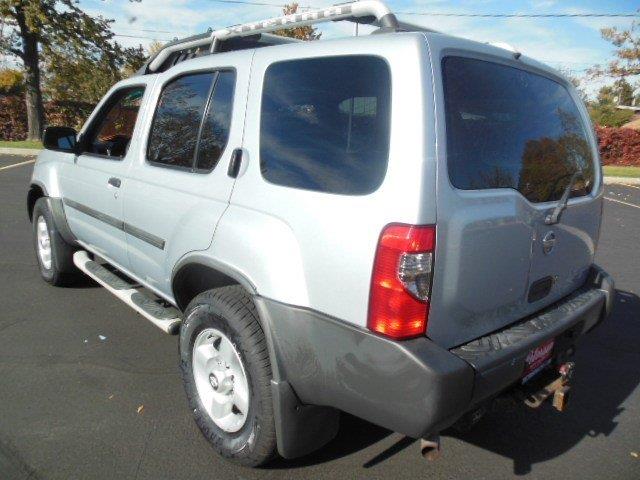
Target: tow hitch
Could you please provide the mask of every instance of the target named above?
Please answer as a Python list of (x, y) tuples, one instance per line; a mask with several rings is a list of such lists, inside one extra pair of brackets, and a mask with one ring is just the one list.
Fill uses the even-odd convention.
[(529, 386), (525, 386), (520, 390), (526, 405), (532, 408), (537, 408), (541, 406), (544, 401), (553, 396), (552, 404), (555, 409), (561, 412), (565, 411), (569, 398), (570, 386), (570, 382), (575, 366), (573, 362), (567, 362), (560, 365), (557, 370), (559, 376), (553, 375), (550, 380), (550, 375), (545, 375), (538, 381), (534, 382)]

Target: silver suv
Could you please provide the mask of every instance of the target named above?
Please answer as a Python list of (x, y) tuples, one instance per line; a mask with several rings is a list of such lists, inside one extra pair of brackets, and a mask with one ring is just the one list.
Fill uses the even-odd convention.
[[(278, 454), (291, 459), (320, 447), (334, 438), (341, 410), (424, 442), (425, 451), (438, 452), (438, 433), (449, 426), (473, 424), (496, 396), (515, 391), (533, 408), (550, 396), (556, 409), (564, 409), (573, 365), (570, 359), (576, 340), (609, 314), (614, 292), (612, 279), (593, 264), (602, 212), (602, 177), (596, 141), (584, 106), (570, 83), (549, 68), (510, 48), (478, 43), (403, 24), (380, 2), (364, 1), (223, 29), (168, 44), (134, 77), (118, 83), (105, 96), (80, 132), (64, 127), (48, 127), (27, 196), (41, 276), (53, 285), (63, 285), (81, 270), (166, 332), (179, 332), (180, 365), (189, 404), (199, 427), (220, 454), (251, 467), (263, 464)], [(333, 20), (368, 22), (378, 27), (374, 35), (305, 43), (268, 34), (274, 29)]]

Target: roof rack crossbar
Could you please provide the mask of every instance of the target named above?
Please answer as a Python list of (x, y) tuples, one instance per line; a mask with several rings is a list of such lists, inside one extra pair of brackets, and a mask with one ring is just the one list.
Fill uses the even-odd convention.
[(232, 26), (217, 30), (205, 35), (193, 37), (182, 42), (172, 42), (159, 52), (148, 65), (148, 71), (155, 72), (160, 68), (169, 56), (176, 52), (208, 46), (211, 52), (215, 52), (218, 42), (234, 38), (270, 32), (283, 28), (293, 28), (331, 21), (354, 19), (362, 17), (375, 17), (377, 25), (391, 29), (398, 29), (399, 25), (395, 16), (384, 3), (378, 0), (363, 0), (354, 2), (334, 5), (330, 7), (282, 16), (260, 21)]

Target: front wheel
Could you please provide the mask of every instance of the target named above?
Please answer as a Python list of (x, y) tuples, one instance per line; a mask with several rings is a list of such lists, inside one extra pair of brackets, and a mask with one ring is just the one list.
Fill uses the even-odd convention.
[(185, 319), (181, 328), (180, 339), (181, 372), (189, 404), (199, 428), (220, 455), (237, 463), (253, 467), (265, 464), (275, 456), (276, 448), (275, 427), (270, 383), (271, 369), (265, 337), (258, 320), (257, 313), (250, 297), (241, 286), (229, 286), (204, 292), (192, 300), (185, 312)]
[(42, 278), (49, 283), (55, 286), (65, 285), (72, 281), (79, 273), (73, 262), (74, 249), (62, 238), (55, 225), (53, 216), (44, 197), (37, 200), (35, 204), (32, 216), (33, 220), (33, 236), (36, 255)]

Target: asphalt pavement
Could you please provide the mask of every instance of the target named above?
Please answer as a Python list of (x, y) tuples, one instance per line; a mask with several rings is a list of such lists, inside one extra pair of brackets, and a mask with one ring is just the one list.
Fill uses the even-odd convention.
[(536, 412), (511, 403), (487, 414), (474, 429), (466, 433), (444, 432), (442, 458), (430, 464), (420, 457), (418, 442), (344, 414), (338, 437), (321, 451), (295, 461), (277, 461), (265, 469), (252, 470), (235, 466), (218, 458), (195, 426), (188, 409), (178, 371), (177, 337), (166, 335), (88, 279), (72, 288), (53, 288), (39, 278), (24, 201), (32, 166), (25, 157), (1, 156), (0, 161), (0, 479), (273, 479), (359, 478), (500, 479), (518, 476), (529, 479), (640, 479), (640, 208), (640, 188), (607, 185), (598, 262), (615, 277), (618, 293), (612, 318), (580, 342), (575, 359), (577, 368), (569, 411), (561, 414), (546, 406)]

